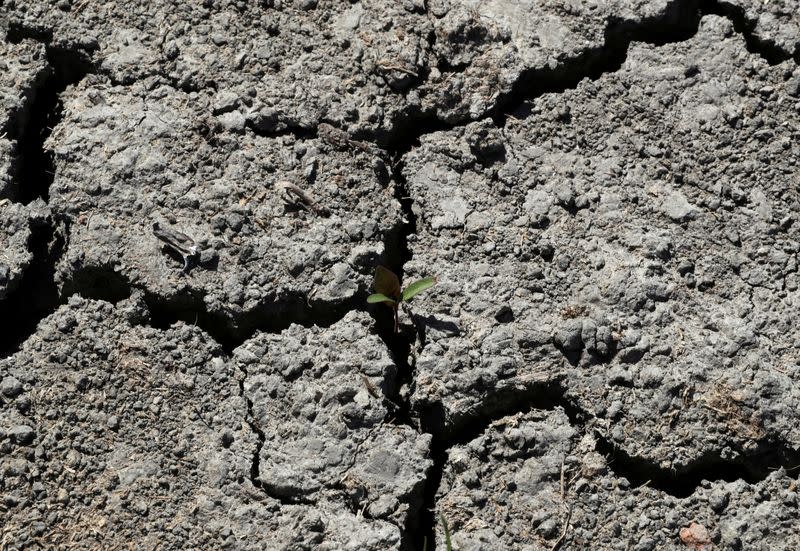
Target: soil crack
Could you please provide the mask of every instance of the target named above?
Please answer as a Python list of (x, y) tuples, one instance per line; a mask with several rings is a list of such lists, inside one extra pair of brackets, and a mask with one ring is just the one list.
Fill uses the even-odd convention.
[(688, 498), (706, 482), (745, 480), (749, 485), (761, 482), (777, 469), (793, 470), (800, 466), (800, 450), (793, 449), (784, 443), (775, 441), (764, 442), (753, 452), (740, 452), (734, 457), (724, 458), (719, 451), (712, 452), (679, 469), (665, 468), (648, 459), (632, 456), (609, 441), (595, 426), (597, 419), (575, 405), (568, 397), (564, 380), (557, 383), (538, 384), (511, 392), (503, 399), (497, 400), (494, 407), (477, 413), (464, 420), (455, 430), (444, 431), (441, 425), (423, 422), (423, 430), (433, 435), (431, 451), (434, 464), (429, 473), (419, 519), (421, 530), (416, 542), (417, 549), (422, 549), (426, 539), (428, 549), (435, 549), (435, 533), (438, 521), (435, 515), (436, 498), (451, 448), (471, 442), (482, 434), (500, 419), (533, 410), (551, 410), (562, 407), (572, 425), (583, 433), (591, 432), (595, 438), (597, 451), (606, 457), (609, 468), (615, 476), (626, 479), (632, 487), (648, 486), (673, 497)]
[[(574, 88), (585, 78), (596, 79), (619, 70), (626, 60), (631, 42), (642, 42), (656, 46), (687, 41), (698, 32), (701, 19), (706, 15), (721, 15), (732, 21), (735, 31), (743, 36), (749, 51), (762, 57), (770, 64), (776, 64), (791, 57), (755, 37), (752, 25), (747, 25), (742, 12), (721, 2), (688, 0), (675, 3), (666, 15), (641, 22), (617, 21), (608, 27), (603, 45), (557, 67), (526, 71), (514, 84), (510, 92), (500, 97), (488, 115), (498, 127), (503, 127), (510, 116), (518, 118), (526, 116), (525, 104), (547, 93), (561, 93)], [(416, 423), (433, 436), (431, 454), (435, 463), (429, 473), (418, 523), (422, 528), (412, 545), (421, 550), (427, 541), (427, 549), (435, 549), (435, 501), (449, 449), (474, 439), (499, 418), (535, 408), (550, 409), (560, 406), (565, 410), (573, 425), (585, 427), (591, 418), (566, 400), (564, 386), (530, 387), (509, 395), (464, 424), (464, 428), (454, 431), (444, 431), (442, 416), (431, 410), (418, 419), (414, 418), (406, 398), (399, 394), (394, 399), (401, 405), (399, 417), (412, 426)], [(662, 469), (644, 460), (630, 457), (598, 435), (597, 450), (607, 456), (614, 472), (634, 484), (647, 482), (655, 488), (677, 497), (690, 496), (704, 480), (743, 480), (754, 483), (764, 479), (773, 467), (789, 468), (800, 463), (800, 453), (780, 445), (766, 447), (757, 453), (731, 460), (708, 456), (677, 472)], [(405, 155), (418, 145), (425, 134), (462, 127), (472, 121), (447, 123), (428, 113), (420, 113), (400, 123), (382, 146), (393, 160), (395, 195), (406, 218), (390, 267), (402, 278), (404, 265), (412, 258), (408, 240), (417, 232), (417, 221), (403, 172)], [(380, 334), (403, 370), (402, 384), (413, 386), (416, 370), (407, 360), (413, 336), (406, 333), (395, 335), (387, 328), (382, 328)], [(373, 313), (380, 328), (382, 315)]]
[(352, 299), (338, 303), (309, 304), (305, 295), (294, 295), (264, 304), (235, 318), (220, 312), (209, 311), (201, 296), (194, 294), (185, 294), (169, 299), (146, 292), (144, 299), (150, 314), (150, 326), (164, 330), (179, 321), (200, 327), (229, 353), (252, 337), (258, 331), (269, 333), (279, 333), (295, 323), (307, 327), (314, 325), (321, 327), (328, 327), (339, 321), (350, 311), (361, 309), (361, 304), (366, 304), (365, 296), (358, 295)]
[[(743, 7), (730, 4), (724, 0), (701, 0), (700, 9), (703, 15), (717, 15), (722, 16), (730, 20), (736, 32), (742, 35), (745, 41), (747, 50), (752, 53), (760, 56), (771, 65), (776, 65), (793, 58), (792, 54), (781, 49), (775, 43), (759, 38), (755, 33), (756, 21), (747, 21)], [(800, 51), (794, 57), (795, 61), (800, 63)]]
[(246, 414), (245, 421), (256, 436), (258, 441), (254, 453), (249, 474), (251, 482), (255, 488), (265, 493), (267, 496), (275, 498), (275, 496), (271, 496), (260, 479), (260, 454), (266, 439), (264, 431), (260, 428), (253, 415), (253, 404), (251, 399), (247, 397), (244, 387), (248, 374), (246, 370), (242, 367), (243, 375), (239, 381), (240, 396), (245, 400), (246, 408)]
[[(40, 197), (46, 202), (49, 198), (49, 190), (55, 175), (52, 152), (45, 149), (44, 145), (52, 130), (62, 119), (61, 93), (70, 85), (78, 82), (91, 72), (92, 68), (83, 52), (46, 45), (47, 71), (26, 94), (28, 102), (11, 122), (8, 133), (11, 138), (17, 140), (18, 150), (14, 173), (15, 183), (11, 200), (28, 205)], [(16, 313), (0, 320), (0, 358), (11, 353), (32, 334), (41, 319), (52, 313), (59, 305), (60, 294), (55, 281), (55, 267), (68, 242), (70, 220), (57, 214), (50, 214), (44, 222), (32, 221), (31, 235), (27, 245), (33, 257), (17, 288), (0, 303), (0, 311)], [(19, 42), (27, 37), (48, 43), (51, 37), (45, 33), (39, 33), (12, 26), (7, 37), (12, 42)]]
[(610, 467), (614, 473), (628, 480), (632, 487), (646, 485), (672, 496), (682, 498), (690, 497), (700, 486), (703, 480), (714, 482), (743, 480), (749, 484), (755, 484), (766, 479), (771, 472), (783, 468), (790, 471), (800, 465), (800, 450), (795, 450), (780, 442), (770, 442), (760, 445), (757, 450), (731, 458), (723, 458), (718, 451), (708, 453), (680, 469), (665, 468), (650, 460), (632, 456), (595, 431), (596, 447), (597, 451), (607, 457)]
[(44, 145), (52, 130), (63, 119), (63, 107), (60, 97), (69, 85), (76, 84), (94, 70), (84, 53), (80, 51), (46, 45), (48, 68), (45, 74), (26, 95), (29, 99), (29, 104), (23, 107), (23, 112), (9, 128), (9, 136), (18, 141), (18, 156), (14, 173), (15, 181), (13, 200), (28, 205), (38, 197), (48, 201), (50, 188), (55, 176), (53, 152), (47, 150)]
[(4, 358), (14, 352), (35, 330), (39, 322), (45, 317), (55, 311), (59, 303), (59, 293), (54, 279), (55, 265), (63, 250), (68, 239), (68, 224), (64, 221), (56, 221), (51, 218), (40, 225), (33, 225), (28, 245), (33, 258), (15, 289), (0, 304), (0, 312), (6, 313), (0, 317), (0, 358)]

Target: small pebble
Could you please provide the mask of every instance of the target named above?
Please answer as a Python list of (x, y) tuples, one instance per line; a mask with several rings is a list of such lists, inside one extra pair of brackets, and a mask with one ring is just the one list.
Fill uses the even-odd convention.
[(13, 376), (8, 376), (3, 379), (0, 385), (0, 391), (4, 395), (10, 398), (13, 398), (19, 395), (23, 391), (23, 387), (21, 382)]
[(27, 425), (18, 425), (11, 428), (10, 433), (12, 437), (18, 444), (23, 445), (27, 445), (34, 441), (35, 434), (34, 429)]
[(723, 511), (727, 506), (729, 502), (729, 495), (726, 491), (716, 490), (709, 495), (709, 505), (715, 512), (719, 513)]
[(107, 425), (109, 429), (116, 431), (119, 427), (119, 418), (116, 416), (110, 416), (107, 421)]

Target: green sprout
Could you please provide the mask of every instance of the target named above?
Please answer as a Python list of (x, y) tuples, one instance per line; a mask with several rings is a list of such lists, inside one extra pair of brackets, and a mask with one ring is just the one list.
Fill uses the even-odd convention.
[[(440, 515), (440, 520), (443, 526), (445, 534), (445, 542), (447, 551), (453, 551), (451, 536), (448, 524), (443, 515)], [(426, 536), (423, 541), (423, 551), (427, 551), (428, 542)]]
[(374, 286), (375, 293), (368, 296), (367, 302), (371, 304), (376, 303), (383, 303), (392, 308), (394, 319), (394, 329), (395, 333), (399, 333), (399, 308), (401, 303), (408, 302), (415, 296), (421, 292), (431, 287), (437, 283), (437, 279), (433, 277), (421, 279), (409, 284), (406, 288), (401, 290), (400, 282), (397, 276), (390, 270), (382, 266), (378, 266), (375, 274), (373, 288)]
[(443, 515), (440, 515), (440, 519), (444, 529), (445, 535), (445, 542), (447, 551), (452, 551), (452, 546), (450, 530), (448, 524)]

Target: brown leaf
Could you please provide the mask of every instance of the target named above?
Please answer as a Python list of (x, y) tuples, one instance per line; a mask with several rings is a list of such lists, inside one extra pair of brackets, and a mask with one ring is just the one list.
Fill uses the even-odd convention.
[(399, 302), (401, 298), (401, 290), (400, 283), (397, 277), (393, 272), (382, 266), (378, 266), (376, 270), (374, 281), (374, 288), (375, 292), (385, 295), (394, 300)]
[(703, 525), (693, 522), (692, 522), (689, 527), (682, 528), (679, 533), (681, 541), (689, 548), (699, 551), (703, 551), (711, 549), (711, 540), (707, 530)]

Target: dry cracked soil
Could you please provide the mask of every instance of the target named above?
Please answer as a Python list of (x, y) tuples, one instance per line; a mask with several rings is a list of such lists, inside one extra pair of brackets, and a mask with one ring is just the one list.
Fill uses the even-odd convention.
[[(195, 0), (0, 0), (0, 549), (444, 550), (470, 550), (791, 550), (800, 548), (800, 237), (800, 0)], [(437, 275), (438, 285), (404, 306), (396, 334), (390, 309), (365, 302), (378, 264), (393, 270), (406, 281)]]

